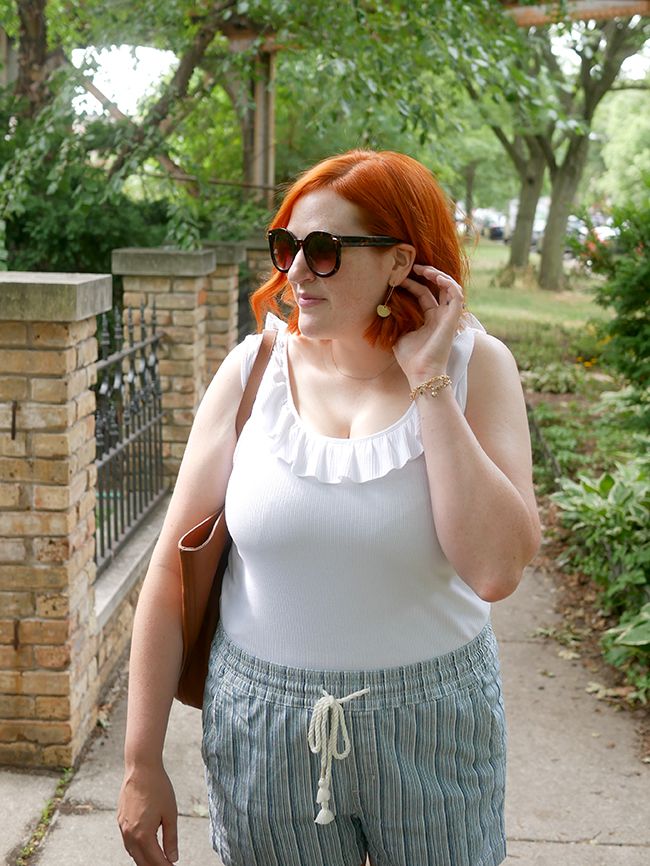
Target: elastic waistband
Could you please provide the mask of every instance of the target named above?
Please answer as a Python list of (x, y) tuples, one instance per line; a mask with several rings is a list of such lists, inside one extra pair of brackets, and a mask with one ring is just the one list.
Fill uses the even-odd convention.
[(233, 644), (220, 623), (214, 640), (209, 677), (218, 677), (222, 685), (266, 701), (295, 706), (311, 707), (323, 694), (323, 689), (336, 698), (369, 688), (369, 693), (359, 697), (345, 709), (350, 713), (366, 710), (387, 708), (436, 699), (479, 682), (484, 671), (493, 676), (499, 665), (496, 641), (489, 621), (480, 634), (468, 644), (452, 652), (426, 661), (399, 667), (367, 671), (336, 671), (300, 669), (276, 664), (259, 659)]

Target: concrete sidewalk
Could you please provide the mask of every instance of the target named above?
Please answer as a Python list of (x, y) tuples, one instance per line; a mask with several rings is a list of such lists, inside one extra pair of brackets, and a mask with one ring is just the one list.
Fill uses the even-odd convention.
[[(650, 767), (638, 760), (633, 718), (598, 701), (584, 690), (593, 676), (579, 661), (561, 658), (558, 644), (532, 635), (536, 629), (557, 624), (559, 619), (552, 611), (554, 596), (553, 584), (541, 573), (528, 569), (521, 587), (510, 599), (493, 606), (493, 623), (500, 645), (509, 733), (508, 795), (506, 816), (509, 853), (505, 866), (647, 866), (650, 862)], [(90, 862), (109, 866), (129, 866), (132, 862), (123, 849), (116, 821), (116, 808), (121, 781), (126, 702), (123, 697), (117, 702), (108, 732), (96, 741), (79, 767), (34, 861), (41, 866), (87, 866)], [(164, 756), (178, 799), (180, 863), (189, 866), (220, 866), (208, 842), (207, 807), (200, 754), (200, 712), (175, 704)], [(28, 840), (58, 782), (51, 776), (0, 770), (0, 863), (14, 866), (20, 849)]]

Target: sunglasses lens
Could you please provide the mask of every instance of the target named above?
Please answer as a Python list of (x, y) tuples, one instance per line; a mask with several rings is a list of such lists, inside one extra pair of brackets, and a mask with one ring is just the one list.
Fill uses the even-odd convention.
[(336, 270), (337, 264), (337, 248), (336, 243), (332, 235), (326, 232), (315, 231), (310, 234), (303, 248), (308, 265), (318, 276), (325, 276), (329, 275)]
[(272, 245), (271, 249), (273, 261), (276, 267), (283, 272), (289, 271), (295, 257), (298, 248), (294, 238), (287, 230), (276, 230), (272, 236)]

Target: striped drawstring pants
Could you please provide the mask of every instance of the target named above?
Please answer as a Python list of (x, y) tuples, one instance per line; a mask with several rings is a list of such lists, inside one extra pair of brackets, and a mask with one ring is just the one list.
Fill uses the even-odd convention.
[[(206, 769), (213, 846), (227, 866), (362, 866), (368, 853), (373, 866), (497, 866), (505, 857), (504, 810), (506, 733), (496, 642), (489, 623), (480, 635), (465, 647), (427, 662), (377, 671), (319, 671), (294, 669), (261, 661), (234, 646), (220, 626), (214, 641), (203, 709), (203, 757)], [(315, 823), (322, 757), (311, 752), (307, 737), (314, 708), (325, 693), (340, 701), (351, 748), (343, 759), (332, 761), (327, 807), (335, 816), (326, 823)]]

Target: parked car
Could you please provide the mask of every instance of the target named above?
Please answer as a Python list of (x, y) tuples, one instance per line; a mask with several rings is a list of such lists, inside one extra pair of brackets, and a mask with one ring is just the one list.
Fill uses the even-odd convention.
[(481, 233), (484, 237), (488, 237), (491, 239), (503, 239), (506, 223), (506, 218), (505, 214), (499, 213), (492, 213), (484, 221), (481, 228)]

